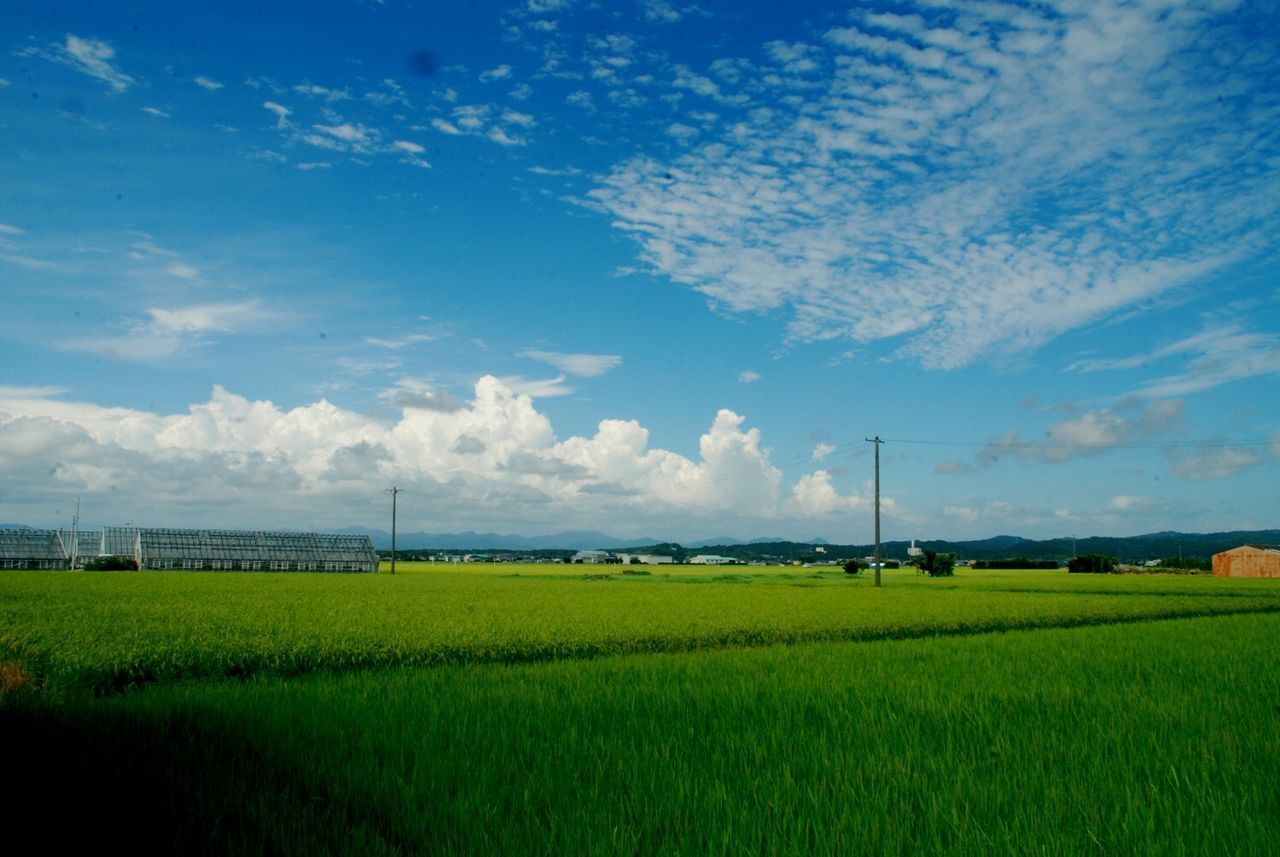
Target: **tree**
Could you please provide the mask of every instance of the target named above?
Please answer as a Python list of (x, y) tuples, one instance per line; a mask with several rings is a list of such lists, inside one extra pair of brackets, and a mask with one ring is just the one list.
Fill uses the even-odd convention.
[(858, 560), (854, 559), (845, 563), (843, 567), (846, 574), (855, 575), (860, 574), (863, 569), (869, 567), (864, 563), (860, 563)]
[(920, 571), (934, 577), (954, 576), (955, 559), (953, 554), (939, 554), (933, 550), (925, 549), (923, 555), (916, 562)]
[(1117, 564), (1114, 558), (1099, 553), (1092, 553), (1085, 556), (1072, 558), (1068, 564), (1069, 573), (1096, 573), (1105, 574), (1114, 572)]

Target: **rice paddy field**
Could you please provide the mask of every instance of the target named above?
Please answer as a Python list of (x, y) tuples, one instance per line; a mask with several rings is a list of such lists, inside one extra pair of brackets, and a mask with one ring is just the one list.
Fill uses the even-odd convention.
[(397, 575), (6, 571), (0, 575), (0, 718), (7, 745), (5, 806), (49, 847), (125, 842), (134, 849), (179, 853), (704, 854), (741, 853), (1028, 854), (1275, 854), (1280, 837), (1280, 581), (1187, 576), (1072, 576), (1056, 571), (962, 571), (950, 580), (888, 571), (879, 590), (869, 577), (810, 569), (631, 567), (397, 564)]

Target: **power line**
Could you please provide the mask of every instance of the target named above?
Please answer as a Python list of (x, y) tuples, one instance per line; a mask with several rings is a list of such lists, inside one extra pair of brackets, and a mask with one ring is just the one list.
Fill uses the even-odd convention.
[(884, 439), (899, 444), (981, 448), (1018, 449), (1067, 449), (1090, 450), (1131, 449), (1193, 449), (1210, 447), (1215, 448), (1246, 448), (1267, 446), (1275, 442), (1269, 439), (1221, 440), (1206, 439), (1156, 442), (1120, 442), (1076, 443), (1024, 440), (1013, 441), (993, 440), (985, 442), (891, 438)]

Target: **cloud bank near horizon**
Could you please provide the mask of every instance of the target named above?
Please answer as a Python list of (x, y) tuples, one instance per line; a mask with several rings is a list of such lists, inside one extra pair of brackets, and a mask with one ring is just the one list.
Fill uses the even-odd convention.
[(549, 419), (537, 410), (533, 399), (491, 375), (477, 380), (472, 400), (463, 403), (430, 389), (399, 400), (400, 418), (389, 423), (321, 401), (287, 410), (215, 387), (209, 400), (174, 415), (59, 401), (60, 389), (0, 388), (0, 467), (7, 473), (5, 499), (15, 507), (21, 497), (46, 510), (78, 495), (102, 511), (163, 523), (278, 522), (315, 521), (311, 526), (377, 525), (384, 519), (382, 490), (393, 483), (407, 491), (404, 525), (426, 529), (475, 529), (519, 518), (525, 527), (626, 529), (629, 536), (651, 526), (715, 526), (724, 519), (769, 524), (833, 522), (868, 505), (860, 493), (841, 495), (825, 469), (802, 475), (790, 490), (783, 489), (783, 470), (771, 463), (758, 429), (746, 428), (744, 417), (722, 408), (700, 440), (697, 460), (649, 445), (649, 432), (635, 420), (602, 419), (594, 435), (557, 439)]

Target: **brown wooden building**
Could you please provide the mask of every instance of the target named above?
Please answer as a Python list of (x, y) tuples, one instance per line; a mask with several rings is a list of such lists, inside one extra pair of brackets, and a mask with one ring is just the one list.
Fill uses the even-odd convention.
[(1280, 546), (1260, 545), (1245, 545), (1212, 555), (1213, 576), (1244, 577), (1273, 577), (1280, 578)]

